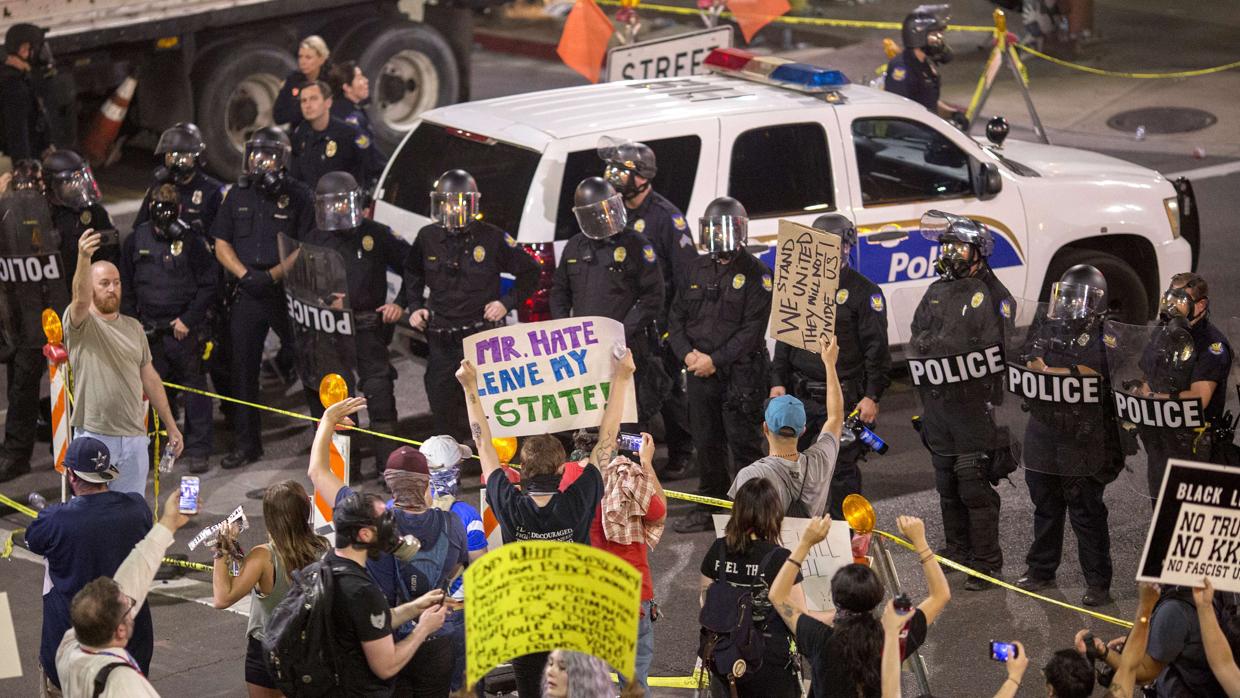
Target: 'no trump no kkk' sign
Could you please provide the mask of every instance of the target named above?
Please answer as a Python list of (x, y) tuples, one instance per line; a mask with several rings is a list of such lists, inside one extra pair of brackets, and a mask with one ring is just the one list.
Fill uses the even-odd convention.
[(1170, 585), (1200, 586), (1204, 577), (1208, 577), (1216, 589), (1240, 593), (1240, 471), (1224, 466), (1171, 459), (1168, 463), (1137, 575), (1138, 580)]
[[(475, 363), (478, 375), (478, 391), (495, 437), (522, 436), (598, 426), (610, 395), (616, 350), (624, 348), (624, 325), (605, 317), (577, 317), (568, 319), (507, 326), (471, 335), (463, 341), (464, 356)], [(622, 422), (635, 422), (637, 415), (635, 395), (631, 383), (624, 397), (625, 405)]]

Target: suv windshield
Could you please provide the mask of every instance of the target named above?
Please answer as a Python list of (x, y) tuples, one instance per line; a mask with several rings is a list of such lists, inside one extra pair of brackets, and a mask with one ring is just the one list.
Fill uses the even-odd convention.
[(464, 169), (474, 176), (481, 193), (480, 209), (485, 220), (516, 236), (528, 191), (541, 154), (536, 151), (500, 142), (488, 137), (423, 121), (408, 138), (394, 159), (383, 184), (382, 201), (424, 216), (429, 213), (429, 193), (440, 175), (451, 169)]

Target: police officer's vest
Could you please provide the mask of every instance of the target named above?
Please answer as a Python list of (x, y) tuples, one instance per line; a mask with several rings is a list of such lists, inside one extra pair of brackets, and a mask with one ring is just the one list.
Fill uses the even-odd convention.
[(132, 259), (134, 288), (126, 291), (136, 294), (139, 319), (145, 322), (174, 320), (196, 296), (198, 291), (198, 282), (190, 261), (190, 246), (204, 243), (190, 234), (177, 241), (164, 241), (157, 238), (150, 222), (137, 225), (133, 233), (134, 239)]

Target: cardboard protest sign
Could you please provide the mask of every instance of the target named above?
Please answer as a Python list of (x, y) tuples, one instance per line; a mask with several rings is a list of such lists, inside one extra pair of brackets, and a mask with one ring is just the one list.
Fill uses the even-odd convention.
[[(609, 397), (616, 347), (624, 347), (624, 325), (605, 317), (576, 317), (567, 319), (507, 326), (471, 335), (464, 340), (464, 356), (476, 364), (478, 375), (478, 389), (494, 437), (540, 434), (598, 426)], [(631, 383), (626, 393), (622, 422), (635, 422), (637, 418), (635, 394)]]
[(605, 661), (622, 675), (634, 675), (640, 604), (641, 575), (634, 567), (613, 554), (576, 543), (523, 540), (489, 552), (468, 567), (465, 573), (466, 685), (472, 686), (494, 667), (522, 655), (564, 648), (591, 654)]
[[(812, 548), (802, 565), (802, 586), (809, 610), (820, 611), (833, 609), (830, 590), (830, 580), (839, 568), (853, 562), (850, 532), (846, 523), (833, 524), (829, 530), (827, 538)], [(781, 530), (781, 544), (790, 550), (794, 549), (799, 542), (810, 520), (805, 518), (784, 517)], [(730, 515), (714, 514), (713, 518), (717, 537), (723, 537)]]
[(841, 242), (839, 236), (786, 220), (780, 220), (775, 255), (774, 293), (768, 334), (772, 339), (814, 352), (818, 352), (818, 340), (821, 335), (833, 336), (835, 331), (836, 301), (841, 260)]
[(1170, 459), (1167, 466), (1137, 574), (1137, 580), (1169, 585), (1200, 586), (1203, 578), (1208, 576), (1216, 590), (1240, 592), (1240, 471), (1225, 466)]

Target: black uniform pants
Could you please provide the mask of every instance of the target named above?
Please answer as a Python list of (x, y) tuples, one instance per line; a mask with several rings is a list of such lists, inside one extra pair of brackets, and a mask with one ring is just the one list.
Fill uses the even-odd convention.
[(1090, 477), (1067, 477), (1025, 469), (1025, 477), (1034, 509), (1034, 539), (1026, 558), (1029, 574), (1040, 579), (1050, 579), (1054, 577), (1061, 560), (1064, 531), (1064, 519), (1067, 514), (1077, 538), (1079, 561), (1088, 586), (1094, 588), (1109, 589), (1112, 577), (1112, 568), (1108, 522), (1108, 510), (1103, 500), (1104, 485)]
[(761, 429), (766, 374), (757, 367), (737, 366), (704, 379), (691, 374), (687, 375), (687, 388), (689, 420), (700, 474), (699, 493), (707, 497), (726, 498), (733, 477), (739, 469), (765, 456), (764, 439)]
[[(394, 434), (398, 419), (394, 392), (395, 368), (391, 365), (388, 347), (392, 334), (392, 325), (382, 325), (373, 329), (357, 329), (354, 336), (356, 365), (356, 375), (345, 376), (351, 396), (359, 392), (366, 397), (369, 420), (369, 429), (381, 433)], [(398, 447), (399, 443), (389, 439), (361, 435), (371, 440), (370, 444), (379, 474), (385, 469), (388, 456)], [(312, 416), (320, 418), (324, 411), (318, 392), (318, 386), (306, 386), (303, 381), (304, 394)], [(355, 466), (361, 464), (355, 460)]]
[[(229, 325), (230, 304), (221, 302), (216, 305), (212, 336), (213, 348), (207, 363), (207, 368), (214, 391), (225, 396), (232, 397), (231, 360), (231, 351), (232, 341)], [(232, 402), (220, 401), (220, 412), (227, 416), (231, 422), (234, 406)], [(229, 293), (228, 287), (221, 287), (221, 293)]]
[[(858, 440), (853, 439), (841, 444), (829, 493), (829, 512), (834, 520), (843, 520), (842, 502), (849, 494), (862, 494), (862, 477), (859, 462), (865, 454), (866, 449)], [(803, 402), (806, 414), (806, 429), (798, 441), (798, 450), (803, 452), (816, 442), (828, 416), (825, 404), (825, 396), (802, 394), (794, 395)], [(860, 387), (846, 382), (842, 387), (845, 411), (849, 412), (862, 397)]]
[[(178, 340), (171, 332), (162, 332), (149, 342), (153, 366), (163, 380), (202, 390), (207, 388), (206, 373), (202, 359), (202, 342), (192, 333), (182, 340)], [(184, 448), (182, 456), (206, 458), (211, 455), (213, 444), (213, 407), (211, 398), (193, 393), (181, 393), (169, 389), (169, 402), (177, 401), (179, 395), (184, 415)]]
[(3, 451), (6, 456), (18, 461), (29, 461), (33, 451), (37, 430), (37, 422), (40, 409), (40, 385), (48, 367), (40, 348), (18, 347), (6, 366), (8, 411), (6, 415)]
[(959, 456), (947, 456), (932, 453), (931, 458), (935, 471), (936, 488), (939, 494), (948, 557), (964, 564), (971, 564), (983, 573), (998, 573), (1002, 569), (1003, 561), (998, 532), (1000, 497), (983, 472), (976, 453)]
[[(283, 346), (292, 348), (293, 342), (282, 286), (278, 285), (262, 297), (255, 297), (242, 290), (231, 310), (229, 326), (231, 341), (231, 376), (233, 383), (232, 397), (249, 402), (256, 402), (259, 394), (259, 375), (264, 343), (269, 329), (276, 332)], [(250, 455), (261, 455), (263, 451), (261, 440), (261, 423), (259, 411), (239, 406), (234, 414), (235, 450)]]
[(1157, 499), (1162, 483), (1168, 460), (1172, 458), (1180, 458), (1197, 461), (1209, 461), (1209, 454), (1195, 455), (1192, 448), (1194, 434), (1193, 430), (1155, 428), (1147, 427), (1140, 430), (1141, 442), (1147, 456), (1147, 480), (1149, 495), (1152, 501)]
[(428, 402), (431, 407), (436, 424), (436, 429), (452, 436), (464, 444), (470, 437), (463, 390), (455, 375), (463, 358), (462, 338), (453, 333), (438, 333), (428, 332), (426, 336), (428, 345), (428, 356), (424, 384)]
[(676, 358), (669, 345), (662, 351), (664, 369), (671, 380), (671, 385), (664, 398), (661, 410), (664, 427), (664, 443), (667, 445), (669, 460), (691, 455), (693, 450), (693, 441), (688, 419), (688, 403), (683, 374), (683, 362)]

